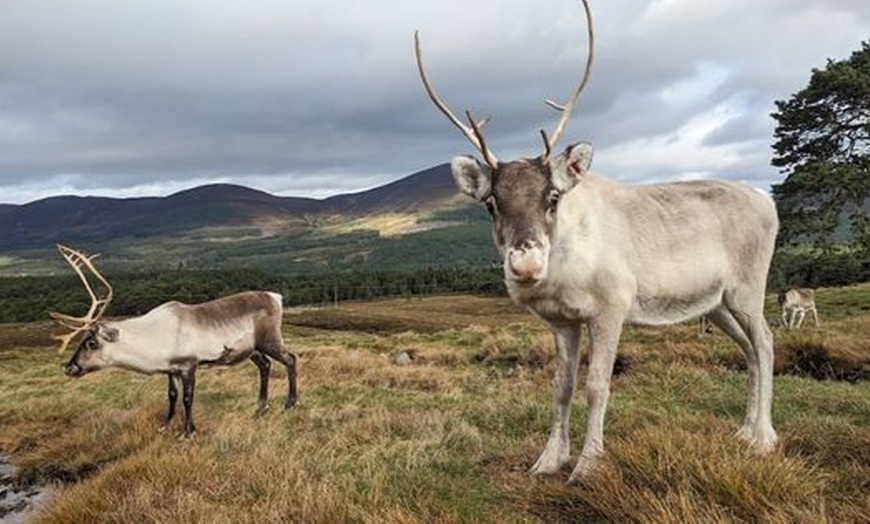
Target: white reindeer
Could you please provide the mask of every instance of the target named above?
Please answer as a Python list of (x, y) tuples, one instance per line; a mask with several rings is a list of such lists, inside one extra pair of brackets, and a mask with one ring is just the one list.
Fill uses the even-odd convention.
[(484, 165), (471, 157), (455, 157), (451, 169), (460, 190), (486, 205), (493, 219), (493, 239), (503, 257), (506, 286), (512, 298), (548, 323), (556, 339), (556, 372), (553, 385), (555, 417), (545, 449), (530, 470), (534, 473), (554, 473), (569, 463), (569, 414), (577, 377), (582, 325), (587, 325), (591, 349), (585, 391), (589, 414), (584, 445), (569, 481), (592, 470), (604, 451), (602, 431), (613, 365), (622, 328), (627, 323), (658, 325), (680, 322), (704, 314), (739, 345), (748, 360), (749, 380), (747, 413), (738, 435), (764, 453), (772, 451), (778, 438), (771, 424), (773, 377), (773, 339), (763, 315), (766, 278), (778, 228), (777, 214), (771, 199), (750, 187), (723, 181), (702, 181), (632, 187), (621, 185), (589, 171), (593, 153), (590, 143), (573, 144), (560, 155), (551, 154), (587, 81), (593, 57), (594, 37), (588, 4), (583, 0), (588, 23), (589, 53), (582, 81), (565, 105), (545, 101), (563, 114), (550, 138), (543, 130), (544, 152), (536, 158), (502, 162), (487, 147), (482, 130), (485, 121), (477, 121), (467, 111), (468, 125), (454, 115), (433, 89), (422, 64), (419, 34), (415, 34), (417, 61), (422, 81), (431, 100), (482, 154)]
[(815, 328), (818, 329), (819, 325), (818, 315), (815, 303), (815, 293), (813, 289), (807, 288), (795, 288), (779, 294), (778, 299), (779, 304), (782, 309), (782, 324), (790, 329), (800, 328), (805, 317), (807, 311), (811, 312), (813, 316)]
[[(91, 306), (86, 315), (79, 318), (55, 312), (51, 316), (72, 331), (53, 337), (61, 342), (61, 354), (77, 335), (84, 333), (75, 353), (65, 367), (67, 376), (78, 377), (108, 367), (118, 367), (147, 374), (162, 373), (168, 375), (169, 410), (161, 431), (165, 430), (174, 416), (179, 386), (183, 391), (184, 421), (183, 438), (190, 438), (195, 432), (192, 410), (196, 371), (200, 367), (229, 366), (250, 358), (259, 368), (260, 384), (257, 414), (267, 409), (270, 357), (285, 365), (288, 372), (289, 391), (285, 409), (291, 409), (297, 401), (296, 380), (296, 356), (285, 348), (282, 338), (282, 299), (279, 294), (267, 292), (244, 292), (201, 304), (189, 305), (174, 301), (165, 303), (138, 317), (114, 321), (102, 321), (102, 316), (112, 299), (112, 287), (93, 264), (94, 255), (89, 256), (59, 244), (58, 249), (79, 276), (92, 300)], [(89, 270), (106, 289), (106, 297), (99, 298), (83, 272), (83, 268)]]

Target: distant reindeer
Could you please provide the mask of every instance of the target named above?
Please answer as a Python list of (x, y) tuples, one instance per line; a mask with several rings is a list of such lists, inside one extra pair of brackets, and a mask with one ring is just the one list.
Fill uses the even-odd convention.
[(807, 288), (794, 288), (786, 291), (778, 295), (778, 302), (782, 310), (782, 324), (790, 329), (802, 327), (801, 326), (807, 311), (812, 312), (815, 326), (815, 328), (819, 328), (819, 321), (815, 301), (815, 293), (813, 289)]
[(698, 320), (698, 333), (700, 337), (705, 335), (712, 334), (714, 330), (713, 324), (710, 320), (706, 315), (701, 315)]
[[(118, 367), (148, 374), (163, 373), (168, 376), (169, 410), (161, 431), (166, 429), (174, 416), (179, 386), (182, 390), (185, 416), (182, 438), (190, 438), (195, 432), (192, 411), (196, 372), (199, 367), (229, 366), (250, 358), (259, 368), (260, 384), (257, 414), (267, 409), (270, 357), (285, 365), (288, 373), (289, 391), (285, 409), (291, 409), (297, 401), (296, 378), (296, 356), (285, 348), (282, 337), (282, 297), (275, 293), (254, 291), (237, 294), (200, 304), (189, 305), (174, 301), (165, 303), (138, 317), (115, 321), (103, 321), (102, 317), (113, 297), (112, 287), (92, 262), (99, 255), (87, 255), (65, 246), (57, 245), (62, 255), (78, 275), (92, 301), (89, 311), (82, 318), (51, 312), (52, 317), (71, 332), (53, 337), (60, 342), (59, 353), (63, 352), (77, 335), (84, 333), (75, 353), (65, 367), (65, 373), (73, 378), (108, 367)], [(105, 289), (105, 296), (99, 299), (82, 269), (89, 270)]]
[(467, 125), (455, 116), (434, 90), (423, 66), (419, 34), (415, 34), (417, 65), (429, 98), (481, 153), (483, 164), (472, 157), (455, 157), (451, 171), (460, 190), (485, 205), (493, 219), (493, 239), (502, 256), (506, 286), (512, 298), (548, 323), (554, 334), (556, 346), (556, 372), (553, 386), (555, 417), (545, 449), (531, 469), (535, 473), (553, 473), (569, 463), (569, 426), (570, 404), (577, 382), (581, 328), (586, 323), (590, 340), (589, 365), (585, 391), (589, 412), (585, 442), (571, 480), (592, 470), (603, 453), (603, 424), (614, 360), (623, 326), (627, 323), (658, 325), (679, 322), (704, 314), (735, 341), (745, 353), (749, 372), (747, 414), (738, 435), (764, 453), (772, 451), (778, 438), (771, 424), (773, 380), (773, 338), (763, 316), (766, 279), (778, 228), (777, 213), (771, 198), (747, 186), (723, 181), (700, 181), (633, 187), (621, 185), (589, 171), (594, 149), (587, 143), (571, 144), (561, 155), (553, 152), (588, 79), (593, 57), (594, 36), (589, 5), (582, 0), (588, 23), (589, 52), (583, 78), (564, 106), (548, 100), (546, 104), (562, 113), (551, 137), (542, 129), (543, 151), (539, 157), (503, 162), (488, 148), (482, 129), (489, 119), (478, 121), (466, 110)]

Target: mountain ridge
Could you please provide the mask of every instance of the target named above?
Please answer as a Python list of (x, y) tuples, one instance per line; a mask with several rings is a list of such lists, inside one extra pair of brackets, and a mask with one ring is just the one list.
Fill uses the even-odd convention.
[(300, 196), (277, 196), (264, 191), (237, 184), (216, 183), (183, 190), (164, 197), (152, 196), (124, 198), (64, 195), (48, 197), (24, 204), (0, 204), (0, 251), (43, 248), (58, 242), (81, 243), (103, 242), (126, 237), (143, 238), (214, 228), (258, 228), (268, 223), (271, 231), (289, 231), (309, 228), (314, 224), (358, 219), (362, 217), (391, 213), (420, 213), (449, 207), (457, 194), (448, 164), (441, 164), (371, 189), (319, 199)]

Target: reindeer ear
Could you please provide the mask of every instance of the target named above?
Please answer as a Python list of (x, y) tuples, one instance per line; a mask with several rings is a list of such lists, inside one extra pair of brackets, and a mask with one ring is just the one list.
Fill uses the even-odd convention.
[(119, 330), (115, 328), (109, 327), (102, 324), (99, 324), (97, 328), (97, 335), (101, 338), (107, 342), (116, 342), (119, 337)]
[(480, 201), (485, 200), (491, 194), (491, 180), (492, 174), (489, 167), (481, 165), (475, 158), (467, 156), (460, 156), (454, 158), (451, 164), (451, 170), (457, 186), (464, 193)]
[(562, 192), (568, 191), (582, 179), (589, 170), (593, 156), (593, 146), (589, 143), (584, 142), (567, 146), (565, 152), (550, 161), (552, 182), (556, 189)]

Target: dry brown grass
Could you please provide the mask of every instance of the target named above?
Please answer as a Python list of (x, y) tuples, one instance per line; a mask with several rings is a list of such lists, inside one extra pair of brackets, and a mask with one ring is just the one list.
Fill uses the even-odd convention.
[[(109, 370), (75, 381), (61, 376), (58, 356), (48, 346), (25, 348), (25, 336), (0, 349), (0, 448), (21, 468), (20, 481), (57, 480), (64, 482), (36, 520), (44, 522), (445, 522), (468, 521), (517, 522), (858, 522), (870, 515), (870, 383), (861, 379), (855, 383), (782, 375), (777, 378), (774, 420), (783, 442), (775, 455), (759, 459), (733, 435), (742, 420), (746, 375), (739, 369), (740, 353), (721, 333), (699, 339), (693, 325), (626, 331), (621, 352), (629, 367), (614, 382), (606, 430), (608, 453), (602, 469), (576, 485), (565, 485), (568, 473), (535, 478), (526, 473), (545, 443), (551, 408), (552, 341), (543, 326), (504, 299), (445, 297), (420, 301), (392, 300), (293, 314), (286, 321), (286, 341), (300, 356), (298, 408), (290, 412), (280, 411), (286, 384), (282, 367), (272, 367), (272, 410), (254, 419), (257, 381), (254, 365), (204, 371), (198, 381), (195, 411), (199, 433), (190, 443), (156, 432), (165, 408), (165, 379)], [(792, 349), (810, 341), (827, 347), (831, 366), (865, 365), (870, 316), (852, 316), (825, 323), (823, 332), (777, 333), (781, 362), (793, 357)], [(578, 394), (572, 421), (573, 445), (581, 442), (586, 417)], [(414, 356), (411, 365), (396, 366), (392, 357), (401, 350)], [(0, 326), (0, 333), (27, 332), (27, 327)]]

